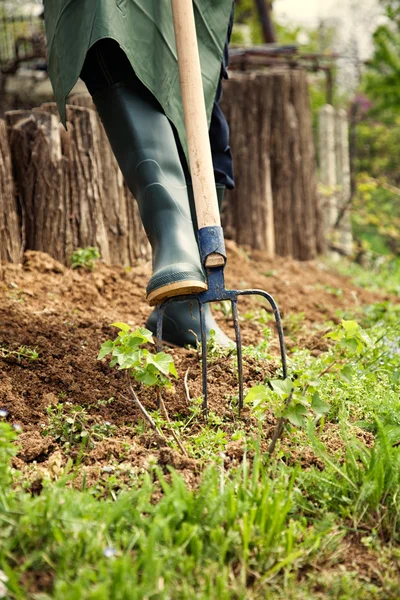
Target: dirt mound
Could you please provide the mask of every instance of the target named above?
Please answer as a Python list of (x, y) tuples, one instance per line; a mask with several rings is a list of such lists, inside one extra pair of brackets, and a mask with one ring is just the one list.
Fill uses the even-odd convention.
[[(129, 474), (129, 469), (144, 469), (153, 454), (160, 464), (173, 464), (192, 478), (193, 461), (184, 460), (152, 435), (140, 432), (138, 411), (127, 395), (125, 376), (110, 369), (107, 364), (96, 360), (100, 345), (115, 334), (109, 323), (123, 321), (135, 326), (142, 326), (150, 310), (143, 297), (151, 266), (141, 262), (134, 268), (112, 267), (98, 262), (93, 272), (67, 269), (44, 253), (27, 252), (22, 265), (1, 265), (0, 270), (0, 354), (0, 408), (8, 411), (8, 421), (22, 427), (23, 433), (19, 439), (21, 450), (16, 461), (19, 467), (32, 464), (45, 469), (67, 462), (60, 443), (53, 435), (43, 437), (41, 432), (48, 422), (47, 407), (67, 402), (84, 407), (89, 423), (101, 426), (106, 423), (115, 428), (112, 434), (86, 454), (84, 464), (89, 473), (88, 482), (102, 476), (102, 468), (112, 461)], [(250, 287), (265, 289), (277, 299), (285, 322), (288, 347), (296, 343), (318, 351), (326, 344), (318, 324), (337, 319), (337, 309), (350, 309), (384, 299), (382, 295), (374, 294), (355, 287), (344, 278), (331, 273), (320, 263), (303, 263), (281, 258), (272, 260), (257, 252), (246, 252), (229, 242), (228, 247), (227, 287), (243, 288)], [(190, 414), (188, 392), (192, 399), (201, 396), (201, 382), (197, 350), (173, 349), (173, 354), (180, 377), (174, 391), (164, 398), (171, 417)], [(236, 393), (237, 380), (235, 371), (228, 359), (210, 365), (210, 405), (224, 423), (228, 434), (235, 429), (229, 404)], [(244, 345), (257, 343), (262, 340), (265, 321), (260, 316), (260, 311), (269, 307), (260, 299), (248, 297), (240, 302)], [(261, 365), (249, 357), (245, 363), (245, 379), (247, 388), (260, 381), (274, 370), (279, 362)], [(223, 306), (215, 314), (222, 328), (232, 336), (232, 323)], [(136, 388), (142, 401), (149, 409), (156, 407), (154, 391)], [(37, 351), (39, 357), (35, 361), (11, 353), (23, 346)], [(234, 443), (228, 446), (232, 451), (232, 461), (236, 459), (238, 450)], [(277, 349), (276, 339), (271, 347)]]

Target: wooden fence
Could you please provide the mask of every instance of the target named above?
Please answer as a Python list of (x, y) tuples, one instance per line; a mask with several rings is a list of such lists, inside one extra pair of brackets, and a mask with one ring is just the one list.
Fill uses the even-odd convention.
[(33, 13), (18, 15), (8, 12), (4, 8), (0, 8), (0, 66), (12, 64), (18, 59), (21, 60), (37, 55), (35, 45), (42, 42), (42, 37), (44, 33), (44, 25), (43, 20), (40, 16)]
[[(109, 146), (104, 131), (88, 96), (74, 98), (68, 112), (68, 132), (60, 126), (55, 105), (47, 104), (31, 111), (13, 111), (6, 114), (8, 141), (4, 122), (1, 127), (0, 187), (7, 187), (6, 202), (0, 196), (0, 234), (1, 260), (20, 261), (21, 248), (45, 251), (66, 264), (74, 248), (97, 245), (107, 262), (129, 265), (139, 258), (148, 258), (150, 253), (135, 203), (125, 185)], [(316, 170), (306, 74), (303, 70), (280, 69), (233, 75), (225, 86), (223, 103), (231, 128), (231, 140), (235, 161), (237, 189), (227, 196), (222, 219), (226, 235), (240, 244), (269, 253), (309, 260), (322, 253), (324, 227), (317, 189)], [(13, 178), (9, 172), (13, 164)]]
[(348, 118), (346, 111), (342, 109), (336, 110), (332, 105), (326, 105), (321, 108), (319, 116), (319, 151), (321, 194), (321, 204), (324, 215), (324, 235), (332, 252), (349, 256), (353, 254), (353, 241), (351, 221), (351, 191)]

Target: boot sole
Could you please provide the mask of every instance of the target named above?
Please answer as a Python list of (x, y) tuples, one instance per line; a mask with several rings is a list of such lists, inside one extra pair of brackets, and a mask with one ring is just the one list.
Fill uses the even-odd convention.
[(176, 282), (158, 288), (149, 293), (146, 299), (150, 306), (155, 306), (172, 297), (196, 294), (200, 293), (208, 289), (205, 282), (194, 280), (188, 280), (186, 281)]

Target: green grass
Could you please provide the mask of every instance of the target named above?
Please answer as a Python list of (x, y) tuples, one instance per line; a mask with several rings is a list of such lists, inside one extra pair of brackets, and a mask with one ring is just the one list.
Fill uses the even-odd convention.
[[(400, 331), (400, 308), (385, 302), (370, 307), (359, 314), (357, 328), (346, 314), (346, 324), (332, 330), (330, 350), (317, 357), (302, 349), (290, 355), (290, 366), (294, 388), (294, 401), (303, 407), (299, 427), (287, 422), (284, 439), (271, 458), (265, 450), (263, 427), (268, 413), (283, 411), (284, 394), (267, 386), (251, 409), (260, 426), (249, 430), (238, 419), (233, 425), (246, 449), (243, 461), (233, 469), (225, 468), (222, 454), (226, 445), (224, 424), (214, 415), (208, 425), (198, 426), (198, 405), (193, 406), (193, 416), (173, 424), (190, 455), (201, 460), (206, 468), (195, 486), (189, 487), (180, 473), (162, 469), (151, 461), (148, 472), (132, 476), (129, 485), (118, 484), (118, 475), (110, 473), (109, 484), (88, 488), (84, 480), (76, 490), (80, 467), (71, 460), (56, 481), (44, 478), (41, 493), (33, 496), (23, 475), (9, 467), (18, 433), (0, 419), (0, 598), (45, 600), (215, 599), (285, 599), (397, 600), (400, 596)], [(78, 443), (86, 425), (81, 412), (63, 413), (59, 408), (50, 415), (49, 427), (67, 443)], [(252, 350), (252, 356), (261, 359), (267, 354), (265, 343)], [(294, 317), (289, 324), (292, 330), (300, 325)]]
[(400, 258), (391, 256), (372, 255), (368, 257), (371, 266), (367, 268), (347, 260), (343, 260), (336, 262), (326, 261), (334, 270), (343, 275), (350, 277), (356, 285), (369, 289), (383, 291), (399, 296), (400, 294)]

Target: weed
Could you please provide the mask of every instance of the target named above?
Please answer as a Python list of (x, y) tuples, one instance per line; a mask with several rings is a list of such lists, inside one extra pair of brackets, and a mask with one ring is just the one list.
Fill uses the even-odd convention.
[(85, 408), (67, 402), (62, 404), (47, 407), (48, 423), (43, 428), (43, 435), (47, 435), (51, 436), (63, 447), (65, 451), (69, 451), (73, 446), (79, 446), (82, 450), (86, 448), (90, 449), (99, 441), (107, 437), (111, 437), (116, 432), (116, 426), (107, 422), (100, 424), (89, 425), (89, 417)]
[(85, 248), (79, 248), (75, 251), (73, 253), (70, 258), (71, 268), (74, 269), (81, 268), (88, 271), (93, 271), (95, 262), (101, 257), (98, 248), (92, 247)]
[(97, 360), (101, 360), (107, 356), (111, 355), (110, 367), (116, 367), (120, 370), (127, 370), (132, 377), (137, 381), (147, 386), (154, 386), (160, 389), (163, 387), (171, 387), (170, 376), (177, 377), (177, 373), (171, 356), (163, 352), (158, 353), (154, 355), (146, 348), (141, 347), (148, 344), (155, 344), (151, 332), (143, 328), (139, 328), (134, 330), (127, 324), (118, 322), (111, 325), (119, 330), (118, 337), (114, 340), (109, 340), (102, 344)]
[[(308, 434), (314, 451), (326, 466), (322, 473), (313, 470), (304, 475), (304, 485), (313, 498), (313, 506), (319, 504), (323, 510), (335, 511), (352, 519), (355, 529), (363, 528), (376, 533), (383, 539), (400, 540), (400, 511), (397, 500), (400, 494), (400, 449), (398, 443), (400, 436), (400, 428), (386, 428), (377, 420), (377, 431), (375, 444), (372, 449), (368, 448), (353, 436), (349, 436), (342, 425), (342, 433), (346, 442), (344, 452), (340, 459), (331, 456), (323, 444), (316, 435), (314, 425), (310, 425)], [(319, 494), (315, 495), (315, 486), (319, 487)]]
[(8, 358), (12, 356), (19, 360), (23, 358), (33, 361), (37, 360), (40, 357), (36, 349), (32, 349), (26, 346), (21, 346), (16, 350), (10, 350), (4, 346), (0, 346), (0, 358)]
[(110, 397), (110, 398), (102, 400), (97, 401), (95, 405), (96, 407), (100, 407), (109, 406), (115, 402), (115, 398), (114, 397)]
[(328, 292), (330, 294), (334, 296), (339, 297), (343, 296), (343, 290), (340, 288), (335, 288), (335, 287), (324, 284), (317, 283), (314, 287), (319, 290), (324, 290)]
[(215, 304), (214, 307), (217, 310), (221, 311), (226, 318), (232, 318), (232, 305), (230, 301), (223, 301)]
[(304, 319), (305, 315), (304, 311), (299, 313), (289, 313), (285, 314), (282, 322), (285, 334), (286, 335), (290, 335), (294, 338), (295, 334), (300, 332), (304, 324)]
[[(246, 396), (245, 402), (252, 407), (259, 418), (272, 409), (277, 415), (286, 419), (294, 426), (303, 426), (309, 418), (321, 419), (329, 410), (331, 405), (323, 398), (321, 391), (328, 380), (334, 381), (336, 393), (343, 387), (343, 382), (352, 383), (354, 378), (362, 376), (376, 382), (378, 371), (381, 375), (386, 368), (392, 373), (394, 364), (390, 341), (396, 334), (392, 327), (377, 323), (372, 331), (373, 336), (361, 327), (355, 320), (344, 320), (325, 336), (333, 342), (331, 349), (320, 358), (315, 360), (305, 351), (296, 353), (290, 362), (291, 381), (272, 380), (268, 385), (259, 385), (251, 389)], [(400, 366), (400, 354), (396, 359)]]
[(1, 496), (1, 490), (6, 488), (6, 486), (11, 484), (12, 478), (11, 476), (10, 459), (17, 454), (17, 450), (13, 443), (17, 438), (17, 435), (14, 429), (8, 424), (0, 421), (0, 498)]
[(251, 310), (243, 314), (242, 318), (246, 320), (251, 321), (257, 322), (261, 324), (267, 325), (275, 321), (274, 315), (270, 312), (264, 309), (258, 310)]

